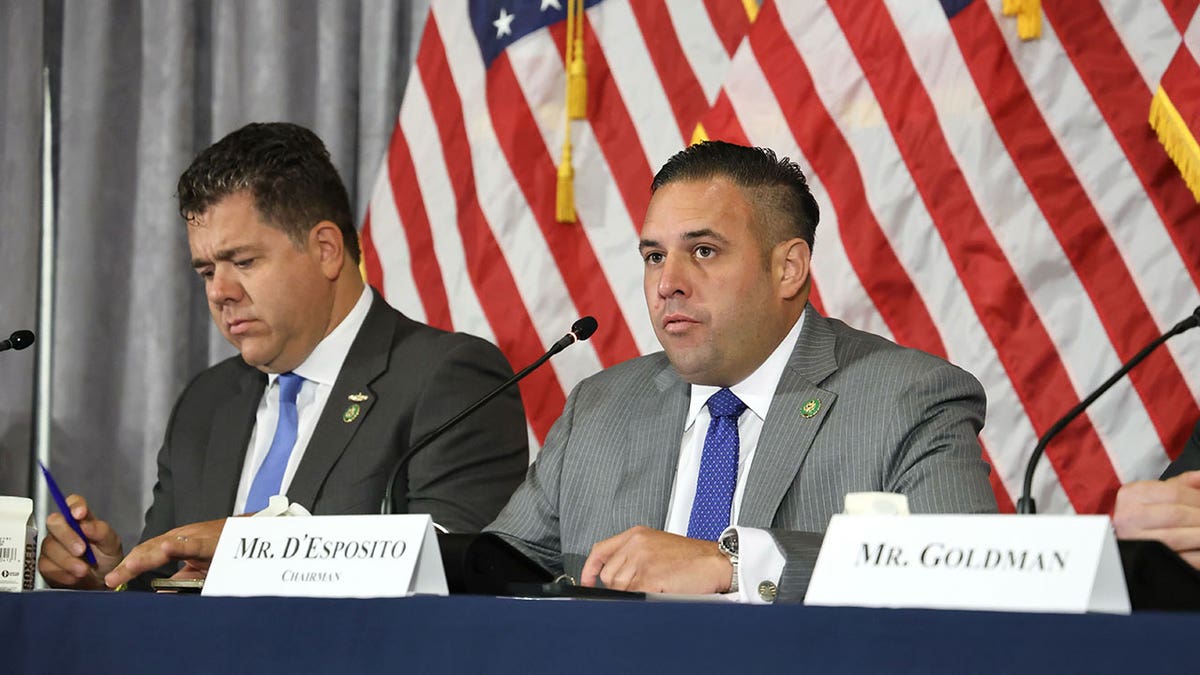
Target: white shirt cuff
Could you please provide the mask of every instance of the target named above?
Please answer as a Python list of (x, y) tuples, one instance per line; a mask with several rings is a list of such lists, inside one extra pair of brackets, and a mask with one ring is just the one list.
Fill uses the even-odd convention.
[(760, 584), (768, 582), (776, 587), (782, 574), (786, 561), (774, 539), (768, 531), (763, 529), (738, 526), (731, 529), (737, 530), (739, 555), (738, 574), (739, 590), (737, 594), (738, 602), (753, 604), (772, 604), (762, 598), (759, 591)]

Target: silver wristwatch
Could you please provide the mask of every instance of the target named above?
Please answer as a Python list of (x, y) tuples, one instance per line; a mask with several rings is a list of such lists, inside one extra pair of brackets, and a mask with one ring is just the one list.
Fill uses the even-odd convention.
[(718, 538), (718, 550), (728, 558), (732, 568), (732, 577), (729, 592), (734, 593), (739, 592), (739, 576), (738, 572), (739, 554), (739, 548), (737, 530), (730, 527)]

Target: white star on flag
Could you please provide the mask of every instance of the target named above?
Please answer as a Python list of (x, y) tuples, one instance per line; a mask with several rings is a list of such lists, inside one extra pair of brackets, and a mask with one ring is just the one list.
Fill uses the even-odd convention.
[(552, 7), (553, 9), (561, 11), (561, 6), (559, 0), (542, 0), (541, 5), (541, 11), (543, 12)]
[(511, 24), (515, 17), (515, 14), (510, 14), (503, 8), (501, 8), (499, 18), (491, 24), (497, 28), (497, 38), (512, 34)]

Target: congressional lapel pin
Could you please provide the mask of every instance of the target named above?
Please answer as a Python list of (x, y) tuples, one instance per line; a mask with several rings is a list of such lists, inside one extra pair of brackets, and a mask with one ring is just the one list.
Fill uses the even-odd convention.
[(357, 419), (361, 412), (361, 406), (357, 403), (353, 403), (347, 407), (342, 416), (343, 423), (350, 423)]
[(811, 418), (817, 414), (820, 409), (821, 404), (819, 399), (814, 398), (805, 402), (800, 409), (801, 415), (806, 418)]
[(369, 396), (361, 392), (352, 394), (347, 397), (352, 402), (357, 403), (361, 403), (368, 400)]

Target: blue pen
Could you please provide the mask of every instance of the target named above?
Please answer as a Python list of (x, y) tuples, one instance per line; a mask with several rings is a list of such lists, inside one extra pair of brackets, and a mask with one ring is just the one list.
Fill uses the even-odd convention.
[(47, 483), (50, 492), (60, 511), (69, 525), (79, 536), (84, 543), (85, 547), (84, 557), (92, 567), (97, 565), (97, 561), (86, 536), (85, 536), (79, 523), (72, 514), (64, 496), (47, 468), (39, 461), (39, 465)]

